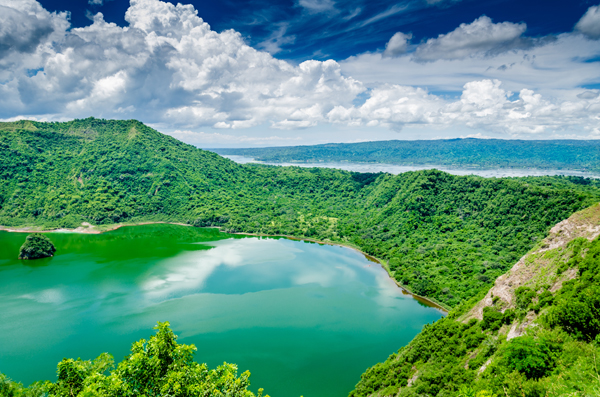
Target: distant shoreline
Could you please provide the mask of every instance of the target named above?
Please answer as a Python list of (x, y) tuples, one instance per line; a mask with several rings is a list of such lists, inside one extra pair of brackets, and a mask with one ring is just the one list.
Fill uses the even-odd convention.
[(103, 226), (105, 225), (97, 225), (95, 226), (88, 223), (84, 223), (79, 227), (74, 229), (62, 228), (47, 230), (39, 230), (34, 226), (10, 227), (0, 225), (0, 231), (3, 231), (19, 233), (67, 233), (90, 234), (99, 234), (116, 230), (122, 227), (147, 225), (154, 224), (166, 224), (193, 227), (192, 225), (174, 222), (150, 221), (147, 222), (114, 224)]
[(526, 167), (472, 167), (456, 165), (424, 164), (401, 164), (381, 162), (364, 162), (351, 160), (337, 161), (299, 161), (295, 162), (289, 161), (285, 162), (265, 161), (258, 160), (254, 158), (241, 155), (220, 155), (239, 164), (257, 164), (269, 166), (313, 168), (330, 168), (353, 172), (370, 173), (382, 172), (396, 175), (405, 172), (436, 169), (440, 171), (459, 176), (474, 175), (486, 178), (525, 177), (558, 176), (570, 176), (595, 179), (600, 179), (600, 172), (587, 170)]
[(226, 154), (221, 156), (229, 159), (233, 161), (230, 157), (242, 157), (253, 160), (249, 163), (272, 165), (291, 165), (291, 166), (304, 164), (318, 166), (318, 164), (333, 164), (346, 165), (350, 164), (365, 165), (386, 165), (411, 168), (436, 169), (440, 169), (474, 171), (509, 170), (537, 171), (542, 172), (550, 171), (563, 172), (574, 172), (578, 173), (599, 175), (598, 171), (578, 168), (563, 168), (545, 167), (523, 166), (487, 166), (454, 164), (424, 163), (399, 163), (380, 161), (339, 160), (320, 160), (316, 159), (312, 160), (288, 160), (284, 161), (264, 160), (254, 158), (241, 155), (232, 155)]
[[(280, 237), (297, 241), (306, 241), (326, 245), (338, 246), (351, 249), (365, 256), (368, 260), (379, 264), (387, 273), (390, 279), (402, 290), (403, 294), (412, 296), (416, 300), (428, 306), (436, 309), (446, 314), (449, 314), (449, 309), (442, 304), (426, 297), (421, 296), (410, 291), (396, 280), (391, 274), (386, 262), (370, 255), (353, 246), (346, 244), (328, 241), (324, 241), (287, 235), (273, 235), (241, 232), (231, 233), (227, 234), (236, 235), (242, 235), (260, 237)], [(16, 233), (67, 233), (90, 234), (101, 234), (107, 232), (116, 230), (123, 227), (148, 225), (155, 224), (166, 224), (190, 227), (195, 227), (188, 224), (173, 222), (150, 221), (146, 222), (130, 223), (94, 226), (88, 223), (83, 223), (80, 227), (73, 229), (61, 228), (49, 230), (40, 230), (33, 226), (11, 227), (0, 225), (0, 231)], [(222, 231), (220, 226), (204, 227), (205, 228), (216, 228)]]

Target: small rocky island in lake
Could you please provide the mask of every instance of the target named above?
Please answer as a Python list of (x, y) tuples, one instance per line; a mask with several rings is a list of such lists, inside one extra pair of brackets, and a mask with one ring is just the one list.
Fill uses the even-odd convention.
[(56, 249), (53, 244), (49, 238), (39, 233), (34, 233), (27, 236), (25, 243), (21, 246), (18, 260), (19, 259), (37, 259), (49, 257), (52, 257), (56, 251)]

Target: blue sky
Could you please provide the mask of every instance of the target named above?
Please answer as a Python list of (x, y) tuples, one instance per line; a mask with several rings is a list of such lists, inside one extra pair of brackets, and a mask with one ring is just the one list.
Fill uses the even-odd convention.
[[(535, 37), (570, 32), (581, 17), (594, 2), (587, 0), (444, 0), (429, 5), (427, 1), (350, 0), (334, 2), (325, 0), (287, 1), (257, 0), (223, 0), (219, 1), (184, 1), (195, 6), (203, 20), (218, 32), (229, 29), (239, 31), (252, 47), (261, 48), (274, 39), (285, 29), (279, 51), (274, 54), (277, 58), (299, 62), (309, 59), (328, 59), (343, 60), (350, 56), (383, 48), (393, 34), (400, 30), (413, 33), (413, 39), (417, 42), (449, 32), (464, 22), (471, 22), (483, 14), (498, 22), (527, 23), (527, 35)], [(71, 11), (71, 21), (74, 26), (80, 27), (90, 25), (89, 13), (102, 12), (105, 20), (123, 26), (127, 25), (124, 16), (129, 6), (129, 1), (116, 0), (104, 1), (100, 4), (89, 4), (88, 0), (42, 0), (41, 4), (49, 11)]]
[(166, 133), (202, 147), (287, 145), (391, 139), (427, 139), (474, 136), (512, 139), (600, 138), (600, 8), (597, 0), (518, 0), (440, 0), (374, 1), (349, 0), (231, 1), (185, 1), (181, 4), (156, 0), (41, 0), (0, 0), (0, 119), (67, 120), (76, 117), (137, 118)]

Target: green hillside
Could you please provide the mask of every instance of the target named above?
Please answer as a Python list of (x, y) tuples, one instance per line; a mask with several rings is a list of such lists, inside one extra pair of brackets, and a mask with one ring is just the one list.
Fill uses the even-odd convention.
[(336, 143), (307, 146), (233, 149), (209, 149), (217, 153), (225, 155), (241, 155), (254, 158), (260, 161), (280, 163), (285, 162), (347, 162), (384, 163), (411, 166), (435, 165), (456, 168), (484, 169), (489, 168), (527, 168), (592, 171), (596, 173), (600, 172), (600, 140), (508, 140), (467, 138), (463, 139), (402, 141), (398, 140), (351, 143)]
[(549, 236), (539, 244), (508, 273), (497, 280), (494, 286), (481, 301), (451, 312), (449, 316), (429, 325), (409, 344), (390, 356), (388, 360), (366, 370), (350, 397), (412, 396), (509, 397), (591, 397), (600, 395), (600, 263), (600, 206), (596, 205), (572, 216), (569, 220), (558, 225)]
[(351, 245), (388, 262), (391, 274), (403, 285), (418, 294), (435, 299), (447, 307), (453, 307), (487, 289), (492, 282), (547, 234), (550, 227), (571, 214), (600, 200), (599, 181), (589, 179), (554, 177), (514, 179), (488, 179), (472, 176), (460, 177), (433, 170), (398, 175), (353, 173), (333, 169), (239, 165), (210, 152), (200, 150), (164, 135), (136, 121), (114, 121), (87, 119), (61, 123), (16, 122), (0, 124), (0, 226), (36, 225), (43, 229), (63, 227), (76, 228), (84, 222), (99, 226), (123, 222), (160, 221), (182, 222), (198, 226), (220, 226), (226, 231), (290, 235)]
[[(591, 356), (597, 353), (598, 326), (587, 318), (597, 319), (596, 241), (591, 243), (578, 240), (560, 251), (552, 274), (581, 275), (561, 290), (553, 289), (550, 281), (524, 285), (506, 303), (493, 297), (481, 313), (470, 314), (498, 277), (505, 274), (527, 251), (544, 249), (551, 226), (600, 201), (600, 181), (574, 177), (504, 178), (461, 177), (434, 170), (399, 174), (363, 174), (330, 169), (241, 165), (170, 138), (134, 120), (118, 121), (87, 119), (62, 123), (14, 122), (0, 125), (0, 225), (44, 229), (149, 221), (181, 222), (198, 226), (219, 226), (226, 231), (289, 235), (350, 245), (384, 260), (391, 275), (406, 288), (455, 309), (448, 317), (428, 326), (410, 345), (366, 373), (352, 395), (454, 396), (460, 389), (463, 396), (490, 396), (506, 389), (516, 396), (545, 396), (550, 384), (560, 377), (567, 390), (575, 390), (577, 384), (589, 380)], [(65, 367), (83, 371), (78, 380), (91, 375), (89, 386), (120, 387), (117, 377), (129, 376), (120, 367), (108, 379), (93, 368), (98, 364), (69, 360)], [(507, 327), (533, 321), (530, 312), (541, 325), (532, 332), (506, 342)], [(13, 395), (40, 395), (40, 384), (27, 392), (2, 377), (0, 387), (15, 391)], [(70, 375), (66, 373), (52, 388), (51, 395), (66, 395)], [(568, 302), (578, 302), (578, 311), (571, 310)], [(533, 356), (532, 363), (523, 357)]]

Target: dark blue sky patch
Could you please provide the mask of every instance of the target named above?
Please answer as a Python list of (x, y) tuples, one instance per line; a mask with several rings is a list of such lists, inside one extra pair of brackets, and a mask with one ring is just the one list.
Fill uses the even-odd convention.
[[(193, 4), (199, 15), (217, 31), (233, 29), (241, 33), (249, 45), (259, 49), (268, 50), (278, 58), (298, 62), (308, 59), (331, 59), (340, 60), (359, 53), (381, 51), (393, 34), (399, 31), (413, 34), (412, 43), (418, 43), (453, 30), (462, 23), (470, 23), (482, 15), (488, 15), (495, 23), (507, 21), (527, 24), (526, 36), (538, 37), (572, 31), (573, 27), (590, 6), (596, 3), (589, 0), (443, 0), (435, 4), (429, 4), (424, 0), (349, 0), (336, 2), (332, 0), (225, 0), (218, 1), (196, 0), (184, 1), (187, 4)], [(89, 13), (103, 12), (105, 20), (123, 26), (127, 25), (124, 16), (130, 2), (125, 0), (104, 1), (103, 5), (88, 4), (88, 0), (39, 0), (48, 11), (70, 11), (73, 26), (78, 27), (90, 25)]]
[(44, 70), (43, 68), (39, 68), (35, 69), (28, 69), (26, 72), (29, 77), (33, 77), (33, 76), (37, 75), (37, 73)]

